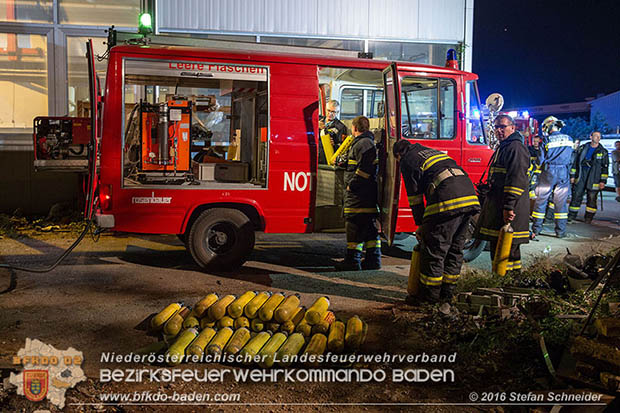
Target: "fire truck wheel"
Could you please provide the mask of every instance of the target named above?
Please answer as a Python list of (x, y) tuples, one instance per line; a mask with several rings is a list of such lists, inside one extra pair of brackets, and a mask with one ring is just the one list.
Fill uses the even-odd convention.
[(466, 262), (470, 262), (476, 259), (482, 252), (486, 248), (487, 241), (476, 239), (469, 239), (466, 243), (464, 247), (463, 256), (463, 260)]
[(463, 257), (464, 262), (470, 262), (476, 259), (482, 252), (485, 248), (487, 243), (486, 241), (473, 238), (479, 214), (476, 214), (470, 221), (467, 240), (464, 246)]
[(210, 270), (220, 270), (231, 271), (241, 266), (246, 261), (254, 246), (255, 236), (253, 226), (248, 217), (243, 213), (234, 209), (215, 208), (204, 211), (196, 220), (192, 226), (188, 236), (189, 251), (196, 262), (200, 267)]

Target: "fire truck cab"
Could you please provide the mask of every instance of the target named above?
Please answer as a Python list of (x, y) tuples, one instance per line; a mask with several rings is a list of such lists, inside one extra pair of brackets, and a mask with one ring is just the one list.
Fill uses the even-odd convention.
[(91, 77), (91, 102), (97, 102), (92, 114), (93, 149), (90, 156), (91, 185), (88, 196), (87, 214), (93, 215), (98, 226), (116, 231), (155, 234), (178, 234), (195, 260), (203, 268), (232, 269), (243, 264), (253, 249), (255, 230), (270, 233), (307, 233), (342, 228), (342, 170), (335, 166), (319, 163), (319, 115), (328, 97), (322, 85), (348, 81), (350, 91), (363, 94), (359, 114), (368, 114), (380, 155), (379, 193), (383, 235), (391, 242), (395, 232), (412, 232), (416, 229), (396, 164), (390, 149), (398, 139), (409, 139), (443, 151), (459, 162), (475, 182), (481, 176), (493, 151), (484, 142), (481, 121), (473, 115), (480, 108), (474, 74), (450, 68), (352, 57), (334, 57), (310, 54), (138, 44), (114, 46), (110, 48), (104, 97), (100, 96), (91, 46), (87, 48)]

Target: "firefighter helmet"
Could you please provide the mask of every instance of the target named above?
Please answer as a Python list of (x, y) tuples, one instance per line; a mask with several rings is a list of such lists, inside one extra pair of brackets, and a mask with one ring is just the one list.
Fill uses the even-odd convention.
[(556, 127), (559, 131), (563, 126), (564, 128), (565, 123), (561, 120), (560, 120), (553, 116), (546, 117), (542, 124), (542, 130), (545, 134), (549, 135), (554, 127)]

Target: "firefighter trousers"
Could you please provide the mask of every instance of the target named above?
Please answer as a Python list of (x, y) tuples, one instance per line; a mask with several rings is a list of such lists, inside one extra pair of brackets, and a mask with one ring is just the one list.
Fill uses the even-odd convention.
[(423, 223), (421, 227), (420, 260), (420, 294), (426, 298), (436, 301), (442, 295), (450, 298), (459, 278), (463, 260), (463, 250), (470, 227), (472, 213), (466, 213), (440, 220), (438, 219)]
[(587, 222), (591, 221), (597, 210), (597, 197), (599, 193), (598, 189), (587, 188), (587, 174), (583, 179), (579, 179), (576, 184), (575, 184), (569, 209), (569, 217), (571, 220), (575, 219), (580, 209), (584, 194), (587, 194), (585, 220)]
[(347, 249), (345, 258), (345, 262), (349, 264), (360, 265), (364, 249), (366, 252), (364, 267), (367, 269), (377, 269), (381, 267), (381, 243), (379, 233), (379, 228), (375, 214), (370, 214), (358, 213), (360, 214), (345, 215), (345, 228), (347, 244)]
[(561, 165), (550, 165), (546, 170), (541, 173), (539, 183), (535, 190), (536, 194), (536, 200), (532, 214), (533, 221), (532, 228), (532, 232), (536, 234), (540, 233), (545, 216), (547, 205), (551, 197), (554, 205), (554, 211), (555, 229), (556, 235), (561, 236), (565, 235), (568, 215), (567, 209), (567, 201), (570, 190), (569, 172), (568, 167)]

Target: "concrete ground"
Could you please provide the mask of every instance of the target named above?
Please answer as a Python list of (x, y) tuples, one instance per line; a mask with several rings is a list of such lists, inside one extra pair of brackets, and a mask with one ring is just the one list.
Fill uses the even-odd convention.
[[(384, 267), (381, 271), (333, 272), (333, 263), (343, 255), (344, 239), (343, 234), (259, 234), (251, 259), (235, 274), (208, 274), (201, 272), (176, 236), (104, 235), (96, 242), (87, 237), (63, 263), (51, 272), (40, 274), (0, 269), (0, 371), (4, 377), (12, 367), (10, 360), (28, 338), (37, 338), (60, 349), (73, 347), (85, 353), (84, 370), (89, 377), (97, 378), (102, 364), (99, 360), (102, 351), (110, 351), (125, 354), (155, 341), (141, 327), (144, 319), (172, 302), (181, 300), (191, 305), (210, 292), (239, 294), (248, 290), (267, 290), (301, 294), (302, 304), (308, 306), (320, 295), (329, 295), (336, 317), (345, 319), (356, 313), (370, 321), (369, 352), (402, 351), (403, 343), (384, 338), (392, 305), (405, 299), (410, 250), (413, 245), (412, 238), (402, 240), (390, 251), (394, 256), (384, 256)], [(611, 248), (620, 244), (620, 206), (611, 193), (605, 193), (604, 211), (598, 213), (592, 225), (579, 222), (570, 225), (569, 230), (574, 236), (566, 239), (544, 236), (522, 248), (525, 266), (534, 255), (564, 256), (567, 247), (575, 254)], [(41, 233), (17, 239), (0, 238), (0, 262), (34, 267), (47, 265), (74, 241), (68, 234)], [(339, 397), (341, 401), (374, 400), (372, 395), (355, 386), (346, 386), (327, 391), (325, 386), (320, 388), (327, 400)], [(491, 269), (487, 252), (467, 265), (479, 269)], [(444, 396), (423, 391), (414, 397), (404, 390), (404, 400)]]

